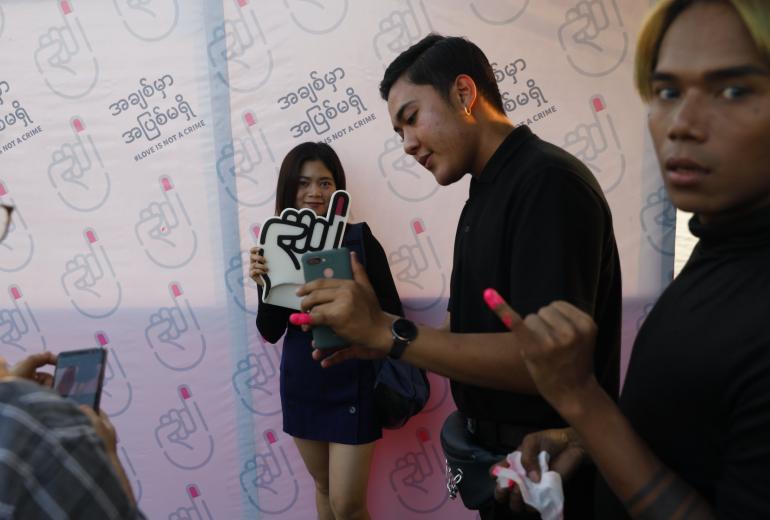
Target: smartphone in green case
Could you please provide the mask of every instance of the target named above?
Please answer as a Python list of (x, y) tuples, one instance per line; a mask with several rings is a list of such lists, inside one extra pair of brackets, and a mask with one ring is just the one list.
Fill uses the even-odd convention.
[[(318, 279), (334, 278), (339, 279), (352, 279), (352, 270), (350, 260), (350, 251), (346, 247), (305, 253), (301, 259), (305, 281), (309, 282)], [(316, 348), (323, 349), (346, 347), (348, 342), (336, 335), (329, 326), (317, 326), (312, 329), (313, 338)]]

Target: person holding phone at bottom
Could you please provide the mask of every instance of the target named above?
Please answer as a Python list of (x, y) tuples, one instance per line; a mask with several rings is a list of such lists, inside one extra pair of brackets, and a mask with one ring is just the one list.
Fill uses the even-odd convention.
[[(106, 519), (145, 519), (137, 507), (131, 486), (117, 454), (117, 435), (105, 412), (97, 412), (86, 405), (81, 406), (50, 391), (54, 376), (38, 369), (56, 364), (57, 356), (51, 352), (45, 351), (27, 356), (10, 369), (4, 357), (0, 356), (0, 518), (45, 519), (49, 518)], [(10, 233), (13, 207), (0, 205), (0, 242)]]
[[(688, 227), (699, 240), (683, 269), (657, 300), (638, 333), (618, 406), (597, 384), (589, 363), (597, 329), (592, 319), (565, 302), (556, 302), (521, 320), (491, 292), (492, 306), (511, 326), (537, 389), (571, 425), (569, 429), (538, 432), (523, 439), (523, 465), (538, 478), (537, 452), (544, 449), (567, 474), (582, 459), (591, 458), (605, 479), (597, 496), (597, 519), (770, 519), (770, 213), (770, 3), (765, 0), (664, 0), (657, 4), (640, 31), (636, 59), (636, 86), (649, 108), (648, 122), (668, 196), (677, 208), (694, 213)], [(499, 500), (508, 501), (510, 494), (499, 491)], [(515, 508), (519, 497), (512, 495)]]
[[(318, 514), (321, 520), (369, 519), (366, 502), (368, 479), (375, 441), (381, 437), (381, 428), (374, 409), (374, 387), (375, 373), (373, 363), (367, 360), (352, 360), (325, 371), (312, 358), (312, 335), (289, 322), (289, 317), (293, 310), (264, 303), (260, 300), (256, 322), (260, 333), (268, 341), (274, 343), (285, 333), (281, 362), (280, 387), (284, 431), (293, 437), (302, 458), (315, 483)], [(319, 216), (326, 215), (331, 195), (337, 190), (344, 190), (346, 185), (345, 174), (339, 158), (332, 148), (324, 143), (304, 142), (289, 151), (281, 164), (277, 187), (275, 210), (277, 216), (286, 208), (311, 209)], [(342, 245), (356, 253), (358, 259), (364, 263), (380, 305), (393, 314), (402, 315), (402, 308), (384, 251), (365, 223), (347, 225)], [(270, 269), (259, 249), (251, 249), (249, 275), (258, 283), (261, 298), (263, 280), (261, 276)]]

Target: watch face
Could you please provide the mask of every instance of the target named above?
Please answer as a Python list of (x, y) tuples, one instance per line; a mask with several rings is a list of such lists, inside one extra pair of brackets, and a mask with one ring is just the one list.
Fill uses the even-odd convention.
[(411, 341), (415, 339), (417, 335), (417, 328), (415, 324), (409, 320), (402, 318), (396, 320), (393, 324), (393, 333), (400, 338), (406, 341)]

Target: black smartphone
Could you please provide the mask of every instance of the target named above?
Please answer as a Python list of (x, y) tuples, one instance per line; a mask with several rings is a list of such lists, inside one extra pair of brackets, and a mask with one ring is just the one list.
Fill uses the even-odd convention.
[[(350, 258), (350, 253), (347, 248), (341, 247), (339, 248), (305, 253), (301, 258), (305, 281), (309, 282), (321, 278), (353, 279)], [(312, 330), (313, 338), (316, 348), (322, 349), (343, 347), (348, 345), (347, 341), (335, 334), (332, 329), (326, 326), (315, 326)]]
[(71, 399), (80, 404), (90, 405), (95, 411), (99, 411), (99, 406), (105, 370), (107, 351), (103, 348), (91, 348), (87, 349), (60, 352), (57, 356), (57, 362), (54, 374), (54, 382), (53, 387), (56, 392), (63, 397)]

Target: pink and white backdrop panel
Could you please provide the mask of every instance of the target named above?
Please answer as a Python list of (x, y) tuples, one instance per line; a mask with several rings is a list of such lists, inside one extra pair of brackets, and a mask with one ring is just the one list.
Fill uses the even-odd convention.
[[(385, 248), (408, 315), (422, 323), (441, 323), (448, 295), (454, 225), (467, 194), (467, 180), (443, 189), (402, 150), (376, 88), (386, 65), (401, 51), (431, 31), (466, 36), (483, 48), (492, 62), (509, 117), (578, 156), (593, 169), (611, 204), (622, 261), (624, 285), (624, 361), (638, 326), (672, 271), (674, 214), (661, 186), (644, 123), (646, 114), (631, 86), (634, 35), (650, 2), (634, 0), (388, 0), (373, 2), (345, 0), (3, 0), (0, 4), (0, 201), (16, 206), (14, 227), (0, 251), (0, 353), (12, 362), (31, 352), (106, 345), (110, 351), (103, 405), (120, 432), (120, 452), (142, 508), (150, 518), (314, 518), (314, 487), (290, 438), (282, 432), (278, 382), (280, 347), (262, 341), (253, 324), (258, 304), (256, 286), (246, 277), (247, 251), (256, 242), (261, 222), (272, 215), (278, 166), (286, 151), (303, 140), (327, 141), (339, 152), (348, 173), (354, 221), (367, 221)], [(400, 431), (388, 431), (376, 449), (368, 506), (376, 519), (473, 519), (476, 515), (447, 498), (438, 434), (443, 419), (453, 408), (447, 380), (432, 374), (432, 397), (426, 410)]]

